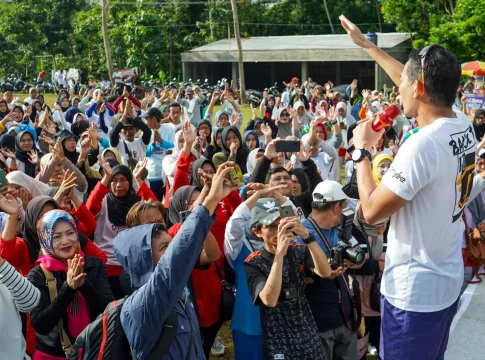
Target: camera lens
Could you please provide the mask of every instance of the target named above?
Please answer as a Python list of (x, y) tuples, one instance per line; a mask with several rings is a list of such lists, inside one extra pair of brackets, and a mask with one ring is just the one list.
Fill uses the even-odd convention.
[(346, 251), (346, 258), (353, 263), (357, 265), (359, 265), (363, 263), (365, 259), (365, 254), (363, 250), (357, 247), (353, 247), (355, 248), (347, 248)]

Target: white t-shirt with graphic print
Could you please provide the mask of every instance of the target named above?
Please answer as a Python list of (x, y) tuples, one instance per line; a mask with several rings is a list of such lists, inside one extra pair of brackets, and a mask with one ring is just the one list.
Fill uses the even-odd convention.
[(457, 118), (442, 118), (425, 127), (408, 139), (400, 149), (389, 170), (383, 178), (384, 185), (400, 197), (410, 201), (395, 213), (391, 219), (383, 280), (381, 292), (393, 306), (407, 311), (424, 312), (440, 311), (452, 305), (458, 298), (463, 280), (463, 264), (461, 248), (463, 227), (462, 222), (462, 212), (470, 194), (474, 174), (476, 142), (472, 124), (464, 114), (456, 112)]

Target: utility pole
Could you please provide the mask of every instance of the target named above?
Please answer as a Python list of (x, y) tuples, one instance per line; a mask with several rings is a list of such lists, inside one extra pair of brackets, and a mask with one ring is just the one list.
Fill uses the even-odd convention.
[(111, 57), (109, 38), (108, 36), (107, 19), (109, 12), (109, 0), (103, 0), (102, 5), (102, 29), (105, 51), (108, 72), (111, 84), (114, 86), (113, 77), (113, 69)]
[(382, 34), (382, 26), (380, 12), (378, 0), (376, 0), (376, 6), (378, 22), (379, 28), (379, 30)]
[[(239, 77), (240, 87), (239, 87), (241, 99), (241, 106), (244, 101), (245, 84), (244, 71), (243, 54), (241, 41), (239, 27), (239, 23), (237, 5), (236, 0), (231, 0), (232, 9), (233, 13), (234, 27), (234, 31), (237, 44), (238, 52), (238, 63)], [(236, 83), (236, 89), (237, 87), (237, 81)]]
[(326, 13), (331, 30), (332, 34), (334, 34), (334, 29), (330, 14), (327, 4), (327, 1), (325, 0), (323, 0), (324, 5)]

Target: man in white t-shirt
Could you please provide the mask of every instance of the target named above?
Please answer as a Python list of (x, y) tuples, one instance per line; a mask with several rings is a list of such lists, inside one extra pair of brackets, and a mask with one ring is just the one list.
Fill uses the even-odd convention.
[(437, 44), (411, 54), (407, 63), (403, 65), (365, 38), (357, 27), (341, 15), (342, 25), (354, 43), (363, 48), (384, 70), (398, 87), (403, 100), (404, 115), (417, 118), (420, 130), (406, 141), (399, 151), (392, 165), (378, 186), (373, 181), (369, 151), (379, 140), (384, 130), (377, 132), (372, 131), (373, 119), (360, 125), (352, 132), (355, 149), (352, 157), (356, 163), (359, 194), (365, 219), (370, 224), (379, 224), (391, 216), (391, 221), (382, 283), (381, 318), (382, 323), (380, 355), (383, 360), (413, 359), (428, 360), (442, 359), (446, 350), (451, 323), (457, 310), (459, 295), (463, 280), (463, 265), (461, 246), (463, 229), (462, 214), (469, 199), (474, 179), (476, 140), (471, 122), (463, 113), (453, 111), (452, 107), (461, 76), (461, 66), (455, 55)]

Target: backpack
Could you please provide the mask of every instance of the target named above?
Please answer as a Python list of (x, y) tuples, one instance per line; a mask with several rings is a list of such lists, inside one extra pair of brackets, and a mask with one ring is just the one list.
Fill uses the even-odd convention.
[[(122, 327), (120, 318), (122, 307), (125, 299), (117, 300), (110, 303), (102, 314), (97, 317), (92, 323), (87, 326), (77, 338), (69, 355), (69, 360), (139, 360), (131, 349), (127, 338)], [(162, 358), (167, 353), (171, 343), (176, 334), (178, 323), (178, 316), (174, 308), (164, 323), (164, 326), (159, 339), (157, 343), (150, 353), (144, 360), (157, 360)]]

